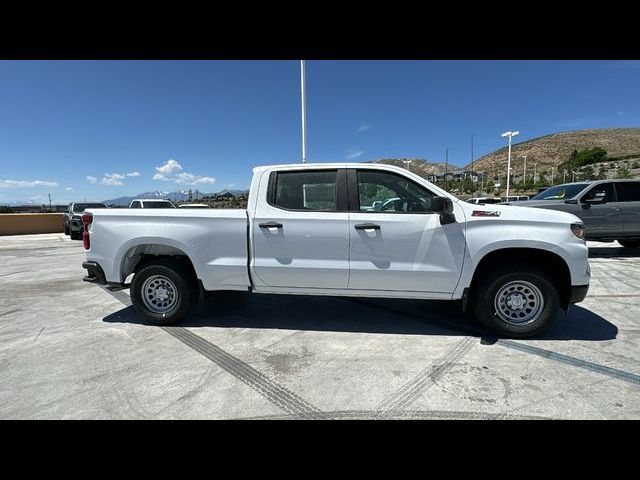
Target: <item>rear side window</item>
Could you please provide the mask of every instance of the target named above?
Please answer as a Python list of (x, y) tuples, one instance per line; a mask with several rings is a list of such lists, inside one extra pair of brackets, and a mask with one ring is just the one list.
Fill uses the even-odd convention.
[(615, 185), (619, 202), (625, 202), (640, 201), (640, 182), (616, 182)]
[(275, 188), (270, 197), (272, 205), (285, 209), (292, 210), (323, 211), (337, 211), (337, 170), (324, 170), (320, 171), (275, 172)]

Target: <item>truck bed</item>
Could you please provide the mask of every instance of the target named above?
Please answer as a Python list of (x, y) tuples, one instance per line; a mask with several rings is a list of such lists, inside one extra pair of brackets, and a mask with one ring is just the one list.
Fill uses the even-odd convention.
[(107, 282), (120, 283), (125, 281), (127, 274), (126, 264), (134, 262), (136, 256), (142, 254), (185, 255), (190, 259), (205, 289), (246, 290), (250, 283), (247, 267), (248, 256), (247, 247), (247, 211), (242, 209), (89, 209), (94, 218), (90, 227), (91, 245), (87, 253), (87, 260), (98, 262), (103, 268)]

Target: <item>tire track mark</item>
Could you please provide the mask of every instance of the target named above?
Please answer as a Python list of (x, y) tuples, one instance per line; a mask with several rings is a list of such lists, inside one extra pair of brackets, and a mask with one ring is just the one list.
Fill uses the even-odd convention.
[[(264, 397), (273, 404), (288, 414), (297, 418), (314, 419), (321, 413), (320, 409), (300, 397), (285, 387), (271, 379), (261, 372), (212, 343), (183, 327), (160, 327), (160, 328), (205, 357)], [(131, 298), (123, 291), (111, 291), (103, 286), (103, 289), (127, 306), (131, 306)]]
[[(518, 415), (507, 412), (492, 413), (486, 412), (462, 411), (435, 410), (430, 411), (408, 410), (400, 412), (392, 412), (384, 419), (401, 420), (448, 420), (452, 419), (471, 420), (547, 420), (547, 417)], [(318, 417), (323, 420), (370, 420), (377, 419), (377, 411), (365, 410), (345, 410), (339, 411), (321, 412)], [(294, 419), (294, 417), (287, 415), (279, 415), (269, 415), (249, 417), (242, 418), (242, 420), (281, 420)]]
[(422, 370), (416, 377), (402, 386), (399, 390), (383, 399), (378, 406), (376, 410), (378, 412), (377, 416), (384, 417), (396, 415), (398, 411), (403, 410), (408, 406), (415, 402), (423, 393), (436, 384), (439, 379), (458, 361), (472, 349), (476, 342), (476, 338), (465, 337), (452, 348), (437, 360), (435, 364)]

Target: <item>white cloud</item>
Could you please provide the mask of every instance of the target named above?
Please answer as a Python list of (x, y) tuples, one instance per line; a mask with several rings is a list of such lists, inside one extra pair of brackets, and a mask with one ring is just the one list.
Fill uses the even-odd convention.
[(363, 132), (368, 130), (372, 127), (370, 125), (364, 124), (357, 129), (358, 132)]
[(106, 174), (106, 172), (101, 182), (103, 185), (112, 186), (121, 186), (125, 184), (120, 180), (125, 179), (125, 175), (116, 173), (110, 174)]
[(177, 184), (185, 185), (213, 184), (216, 178), (205, 176), (198, 176), (187, 172), (183, 172), (183, 167), (176, 161), (172, 159), (168, 159), (163, 165), (155, 168), (156, 172), (153, 177), (154, 180), (159, 180), (169, 182), (173, 182)]
[(356, 149), (350, 149), (347, 151), (347, 155), (344, 157), (347, 159), (354, 159), (362, 155), (363, 155), (364, 152), (362, 150)]
[(93, 184), (97, 183), (97, 178), (92, 176), (87, 176), (86, 179), (89, 183)]
[(67, 191), (73, 191), (75, 190), (71, 187), (69, 186), (64, 189)]
[(128, 173), (126, 173), (126, 176), (129, 177), (139, 177), (140, 175), (140, 173), (136, 171)]
[(49, 181), (33, 180), (34, 181), (2, 180), (0, 178), (0, 188), (28, 188), (42, 186), (50, 187), (54, 187), (58, 186), (58, 183)]

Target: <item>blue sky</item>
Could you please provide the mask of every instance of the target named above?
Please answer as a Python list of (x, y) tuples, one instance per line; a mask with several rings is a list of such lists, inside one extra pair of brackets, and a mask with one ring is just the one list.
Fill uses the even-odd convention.
[[(78, 199), (99, 200), (154, 190), (198, 189), (207, 192), (248, 187), (253, 165), (298, 162), (301, 156), (299, 63), (295, 61), (0, 61), (0, 203), (19, 200), (42, 203), (49, 192), (56, 204)], [(443, 162), (445, 148), (450, 147), (449, 161), (460, 166), (470, 162), (470, 136), (473, 131), (476, 158), (506, 144), (499, 134), (507, 130), (520, 130), (517, 142), (558, 131), (592, 128), (640, 127), (640, 61), (307, 61), (308, 161), (361, 161), (385, 157), (419, 157)]]

